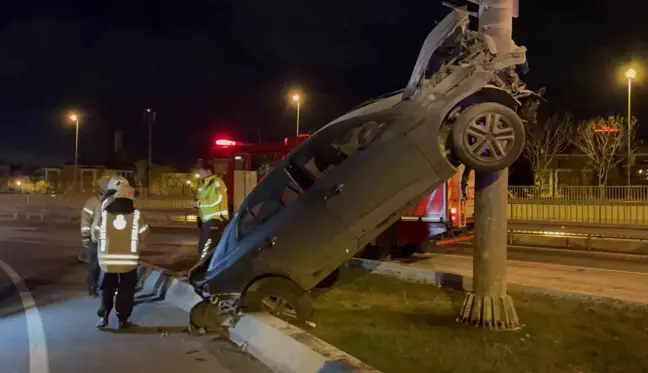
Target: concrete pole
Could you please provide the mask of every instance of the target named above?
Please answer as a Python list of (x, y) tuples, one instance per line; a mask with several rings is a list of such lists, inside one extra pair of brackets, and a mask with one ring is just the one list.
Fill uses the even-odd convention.
[(459, 321), (473, 325), (503, 329), (513, 329), (519, 327), (519, 320), (511, 297), (507, 295), (506, 280), (505, 274), (507, 255), (507, 207), (508, 169), (496, 173), (482, 172), (476, 172), (475, 185), (475, 218), (473, 260), (473, 291), (467, 293)]
[[(458, 321), (478, 326), (502, 329), (515, 329), (519, 327), (519, 320), (511, 297), (507, 295), (505, 271), (507, 255), (507, 236), (508, 168), (498, 172), (476, 172), (475, 187), (475, 218), (473, 260), (473, 291), (467, 293)], [(481, 0), (479, 12), (479, 26), (482, 32), (492, 37), (499, 55), (510, 52), (517, 47), (512, 38), (513, 0)]]

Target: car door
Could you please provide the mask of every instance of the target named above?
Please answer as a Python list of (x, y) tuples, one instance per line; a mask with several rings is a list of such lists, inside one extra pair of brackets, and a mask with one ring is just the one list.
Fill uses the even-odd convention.
[[(305, 289), (312, 288), (341, 264), (331, 260), (331, 253), (334, 249), (350, 252), (357, 251), (357, 239), (338, 217), (327, 209), (325, 202), (317, 192), (317, 188), (310, 188), (312, 181), (304, 183), (304, 178), (299, 184), (293, 177), (296, 171), (290, 172), (284, 167), (279, 167), (270, 174), (266, 183), (259, 185), (259, 189), (241, 218), (239, 233), (242, 246), (255, 246), (259, 248), (257, 259), (260, 272), (279, 274), (289, 277)], [(244, 215), (254, 215), (254, 220)], [(251, 222), (253, 226), (243, 227)], [(301, 178), (296, 174), (296, 180)]]
[[(343, 223), (348, 226), (355, 236), (366, 242), (366, 235), (376, 235), (388, 227), (394, 219), (394, 215), (404, 206), (430, 189), (439, 179), (430, 163), (402, 129), (406, 127), (408, 119), (405, 115), (382, 114), (379, 113), (350, 119), (325, 128), (310, 139), (315, 143), (314, 160), (308, 169), (313, 174), (319, 172), (324, 174), (315, 175), (328, 210), (338, 216)], [(326, 152), (342, 154), (338, 159)], [(332, 161), (326, 162), (317, 160), (318, 157)]]

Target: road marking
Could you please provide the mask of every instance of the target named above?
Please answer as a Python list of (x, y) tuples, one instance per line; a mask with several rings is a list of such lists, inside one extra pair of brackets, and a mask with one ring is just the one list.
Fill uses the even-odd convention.
[(33, 297), (21, 278), (8, 264), (0, 259), (0, 267), (11, 279), (20, 295), (26, 319), (28, 332), (29, 350), (29, 373), (49, 373), (49, 367), (48, 356), (45, 333), (43, 322)]

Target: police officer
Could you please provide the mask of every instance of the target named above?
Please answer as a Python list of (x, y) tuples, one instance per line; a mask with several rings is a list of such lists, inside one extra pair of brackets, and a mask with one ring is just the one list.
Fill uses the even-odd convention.
[(103, 196), (109, 177), (103, 177), (97, 182), (99, 189), (98, 195), (92, 196), (87, 200), (82, 210), (81, 217), (81, 233), (83, 246), (89, 253), (88, 271), (87, 278), (88, 294), (93, 297), (98, 296), (98, 283), (101, 271), (99, 267), (97, 255), (97, 241), (92, 239), (91, 228), (94, 218), (95, 211), (99, 210), (100, 200)]
[(126, 179), (119, 177), (113, 177), (108, 184), (99, 211), (95, 213), (92, 229), (93, 238), (98, 242), (98, 262), (102, 271), (101, 278), (101, 311), (103, 312), (96, 326), (102, 328), (107, 326), (112, 308), (116, 308), (120, 330), (131, 325), (129, 320), (134, 306), (134, 299), (137, 280), (137, 269), (139, 262), (139, 246), (150, 227), (144, 223), (140, 211), (134, 208), (134, 198), (135, 192)]
[(221, 178), (213, 174), (210, 166), (207, 162), (203, 162), (197, 172), (199, 180), (197, 195), (197, 206), (199, 210), (199, 214), (202, 224), (200, 228), (200, 234), (198, 246), (198, 251), (199, 261), (203, 259), (209, 251), (212, 243), (212, 229), (218, 229), (221, 233), (229, 218), (227, 191), (225, 184)]

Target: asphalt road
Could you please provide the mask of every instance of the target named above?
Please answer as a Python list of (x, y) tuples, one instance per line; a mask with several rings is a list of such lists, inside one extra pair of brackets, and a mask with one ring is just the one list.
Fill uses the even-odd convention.
[[(624, 271), (642, 273), (648, 273), (648, 256), (629, 254), (621, 254), (601, 252), (592, 252), (558, 249), (531, 247), (513, 246), (509, 246), (507, 252), (507, 258), (511, 261), (552, 264), (610, 270)], [(472, 247), (469, 245), (458, 245), (456, 246), (445, 246), (436, 248), (432, 255), (448, 255), (473, 256)]]
[[(100, 331), (95, 328), (98, 300), (87, 296), (85, 284), (86, 266), (75, 261), (79, 246), (63, 239), (65, 235), (55, 229), (21, 226), (0, 223), (0, 372), (7, 373), (125, 372), (156, 373), (197, 372), (214, 373), (236, 372), (265, 373), (269, 370), (228, 342), (213, 336), (191, 337), (187, 332), (187, 313), (163, 302), (137, 304), (131, 319), (137, 325), (125, 331), (116, 330), (117, 321), (113, 315), (108, 330)], [(165, 250), (163, 256), (169, 256)], [(50, 240), (48, 236), (57, 237)]]

